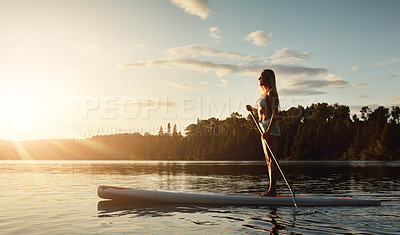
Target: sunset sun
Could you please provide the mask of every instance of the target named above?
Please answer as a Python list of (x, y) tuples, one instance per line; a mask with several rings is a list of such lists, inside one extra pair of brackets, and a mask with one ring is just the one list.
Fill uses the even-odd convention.
[(3, 129), (7, 130), (10, 136), (17, 135), (17, 133), (30, 131), (36, 128), (41, 116), (45, 111), (44, 107), (40, 103), (40, 97), (42, 97), (35, 94), (39, 91), (35, 91), (35, 87), (23, 87), (19, 87), (5, 91), (0, 94), (0, 105), (1, 109), (0, 124)]

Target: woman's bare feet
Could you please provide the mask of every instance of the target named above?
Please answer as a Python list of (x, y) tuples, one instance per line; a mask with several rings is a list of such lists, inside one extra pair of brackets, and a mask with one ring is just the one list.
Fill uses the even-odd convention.
[(277, 195), (277, 193), (275, 192), (267, 191), (258, 195), (260, 197), (276, 197)]

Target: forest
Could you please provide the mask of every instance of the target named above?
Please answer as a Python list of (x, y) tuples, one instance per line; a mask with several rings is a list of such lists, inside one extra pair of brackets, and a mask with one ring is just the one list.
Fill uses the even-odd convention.
[[(264, 156), (261, 145), (260, 135), (250, 115), (244, 117), (238, 113), (233, 113), (224, 120), (213, 118), (200, 120), (186, 127), (184, 134), (177, 132), (176, 126), (161, 127), (157, 135), (133, 133), (97, 136), (85, 139), (50, 140), (23, 141), (17, 142), (0, 140), (0, 159), (7, 160), (21, 159), (62, 160), (263, 160)], [(278, 123), (281, 129), (277, 154), (279, 159), (284, 160), (400, 160), (400, 108), (396, 106), (389, 108), (381, 106), (373, 110), (366, 106), (361, 108), (360, 114), (351, 116), (349, 106), (336, 104), (318, 103), (306, 107), (300, 106), (291, 108), (280, 112)]]

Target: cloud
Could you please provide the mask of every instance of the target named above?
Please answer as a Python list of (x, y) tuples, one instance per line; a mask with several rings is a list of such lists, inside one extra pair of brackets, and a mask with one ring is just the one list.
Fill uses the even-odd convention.
[(342, 88), (348, 87), (349, 83), (342, 78), (333, 74), (328, 74), (323, 78), (326, 80), (327, 80), (329, 86), (335, 87)]
[(359, 66), (357, 65), (355, 66), (353, 66), (350, 70), (350, 72), (353, 72), (359, 69)]
[(351, 113), (355, 113), (359, 114), (360, 110), (364, 107), (367, 106), (371, 109), (373, 110), (377, 108), (382, 105), (375, 104), (371, 104), (365, 103), (366, 104), (358, 105), (351, 105), (350, 108)]
[(217, 28), (219, 27), (210, 27), (209, 30), (209, 36), (215, 39), (221, 39), (221, 37), (217, 34), (221, 31)]
[(396, 74), (392, 74), (387, 78), (390, 79), (396, 78), (400, 77), (400, 75)]
[(297, 87), (299, 89), (319, 88), (325, 87), (329, 85), (328, 82), (329, 81), (324, 80), (310, 79), (306, 79), (304, 80), (296, 80), (291, 84), (293, 87)]
[(224, 79), (220, 79), (220, 81), (224, 84), (228, 84), (230, 82), (228, 80)]
[(173, 82), (163, 81), (153, 80), (154, 82), (162, 84), (166, 86), (172, 87), (174, 88), (183, 89), (191, 91), (208, 91), (208, 89), (207, 84), (208, 86), (208, 81), (198, 82), (193, 83), (177, 82)]
[(316, 88), (331, 87), (343, 87), (349, 82), (343, 81), (337, 81), (333, 82), (325, 80), (313, 79), (304, 79), (302, 80), (297, 80), (292, 83), (292, 86), (295, 87), (302, 89)]
[(299, 64), (306, 59), (308, 59), (310, 55), (311, 54), (307, 52), (301, 53), (299, 53), (295, 51), (288, 48), (284, 48), (282, 49), (277, 51), (271, 58), (271, 62), (275, 64)]
[[(283, 59), (279, 62), (295, 63), (293, 64), (271, 64), (272, 59), (267, 57), (263, 57), (232, 52), (221, 51), (210, 47), (199, 45), (191, 45), (168, 49), (165, 53), (166, 57), (162, 59), (135, 62), (118, 65), (119, 68), (138, 67), (160, 67), (168, 69), (182, 69), (207, 73), (215, 73), (220, 79), (221, 83), (216, 85), (227, 88), (228, 81), (220, 77), (231, 74), (238, 74), (248, 76), (258, 76), (261, 70), (267, 68), (273, 69), (280, 81), (280, 85), (284, 94), (289, 95), (315, 95), (326, 94), (321, 89), (327, 87), (344, 88), (350, 86), (349, 82), (338, 76), (333, 74), (329, 74), (327, 68), (312, 68), (296, 64), (309, 57), (309, 53), (301, 53), (285, 48), (274, 54), (278, 58), (279, 56), (288, 55), (289, 59)], [(177, 88), (192, 90), (200, 90), (205, 88), (197, 86), (200, 84), (175, 83), (161, 82), (165, 85)], [(351, 86), (362, 86), (366, 84), (353, 84)]]
[(71, 46), (71, 48), (83, 54), (84, 55), (93, 55), (100, 54), (101, 52), (100, 48), (94, 45), (90, 44), (86, 46)]
[(185, 46), (173, 48), (167, 50), (166, 53), (169, 56), (181, 58), (198, 58), (202, 56), (204, 57), (213, 58), (223, 58), (233, 60), (244, 60), (252, 58), (255, 56), (251, 56), (238, 53), (230, 52), (225, 52), (221, 51), (208, 47), (200, 45), (187, 45), (189, 46)]
[(357, 94), (356, 98), (363, 99), (367, 99), (374, 98), (374, 97), (363, 94), (359, 93), (361, 94)]
[(211, 61), (201, 61), (190, 59), (173, 59), (171, 60), (159, 60), (140, 62), (128, 63), (117, 66), (120, 67), (139, 67), (148, 66), (152, 67), (154, 66), (158, 67), (171, 68), (177, 68), (181, 69), (198, 71), (206, 73), (213, 71), (219, 77), (221, 76), (238, 72), (237, 66), (229, 64), (221, 64), (215, 63)]
[(247, 41), (251, 41), (252, 44), (258, 46), (266, 46), (271, 39), (272, 35), (273, 34), (268, 34), (268, 36), (265, 32), (261, 31), (255, 31), (251, 33), (244, 39)]
[(398, 61), (400, 61), (400, 58), (395, 58), (385, 61), (370, 65), (371, 66), (383, 66), (389, 64), (394, 63)]
[(138, 48), (145, 48), (148, 46), (145, 44), (139, 44), (134, 47)]
[(400, 96), (392, 96), (386, 99), (384, 100), (386, 101), (395, 102), (400, 101)]
[(221, 83), (217, 85), (220, 86), (224, 88), (226, 88), (229, 83), (229, 81), (225, 79), (220, 78), (222, 79), (220, 79)]
[[(273, 64), (269, 64), (270, 59), (266, 57), (261, 57), (232, 52), (227, 52), (214, 49), (206, 46), (198, 45), (188, 45), (169, 49), (166, 51), (167, 59), (128, 63), (118, 65), (118, 67), (136, 67), (145, 66), (171, 68), (180, 68), (181, 66), (188, 70), (207, 72), (214, 71), (219, 76), (235, 73), (240, 73), (251, 76), (257, 76), (261, 70), (267, 67), (274, 70), (282, 76), (285, 76), (295, 78), (302, 78), (306, 77), (326, 74), (327, 70), (323, 68), (312, 68), (295, 65)], [(211, 61), (211, 59), (229, 60), (234, 61), (228, 63)]]
[(363, 88), (368, 84), (364, 83), (359, 83), (357, 84), (353, 84), (351, 85), (352, 87)]
[(298, 79), (294, 81), (289, 85), (298, 89), (316, 89), (326, 87), (332, 87), (343, 88), (348, 86), (348, 82), (337, 76), (333, 74), (327, 74), (327, 75), (322, 78), (324, 79)]
[(282, 75), (280, 76), (285, 76), (299, 79), (303, 78), (316, 76), (319, 75), (323, 75), (327, 73), (327, 69), (323, 68), (311, 68), (302, 66), (284, 65), (271, 65), (270, 67), (278, 74)]
[(319, 95), (326, 94), (326, 92), (321, 91), (314, 89), (297, 89), (285, 88), (281, 88), (283, 89), (278, 89), (280, 97), (281, 96), (296, 96), (303, 95), (301, 96), (314, 95)]
[(206, 0), (171, 0), (172, 3), (180, 8), (184, 10), (184, 12), (191, 15), (195, 15), (199, 16), (203, 20), (209, 17), (209, 16), (212, 12)]
[[(230, 74), (237, 73), (242, 73), (246, 75), (253, 76), (257, 76), (260, 72), (260, 71), (266, 67), (273, 69), (278, 75), (294, 78), (303, 78), (312, 76), (321, 75), (325, 74), (327, 70), (323, 68), (310, 68), (302, 66), (271, 65), (267, 65), (263, 64), (257, 65), (238, 64), (218, 63), (211, 61), (204, 61), (193, 59), (183, 58), (181, 59), (170, 59), (135, 62), (122, 64), (117, 66), (118, 68), (135, 67), (161, 67), (169, 69), (181, 69), (197, 71), (206, 73), (213, 72), (219, 77)], [(335, 84), (335, 82), (331, 82), (331, 84)]]

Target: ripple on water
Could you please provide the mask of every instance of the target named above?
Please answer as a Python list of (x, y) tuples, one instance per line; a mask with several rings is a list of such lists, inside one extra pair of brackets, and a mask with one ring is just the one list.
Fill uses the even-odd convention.
[[(357, 234), (363, 233), (382, 234), (399, 234), (400, 208), (400, 195), (398, 191), (400, 187), (399, 163), (368, 163), (341, 162), (317, 163), (291, 162), (282, 164), (297, 194), (356, 196), (377, 198), (383, 201), (381, 207), (300, 207), (299, 213), (292, 207), (271, 208), (267, 207), (238, 207), (228, 206), (214, 207), (181, 205), (173, 206), (154, 204), (124, 204), (99, 199), (96, 194), (97, 185), (109, 185), (156, 189), (213, 192), (257, 193), (265, 190), (268, 184), (265, 166), (259, 163), (215, 163), (165, 162), (79, 162), (75, 161), (53, 162), (49, 161), (40, 163), (8, 162), (0, 166), (0, 186), (3, 190), (0, 194), (0, 222), (2, 233), (9, 234), (78, 234), (91, 234), (95, 233), (112, 234), (145, 234), (152, 233), (213, 234), (217, 233), (236, 234), (264, 234), (272, 231), (281, 234)], [(282, 195), (290, 193), (281, 178), (277, 184)]]

